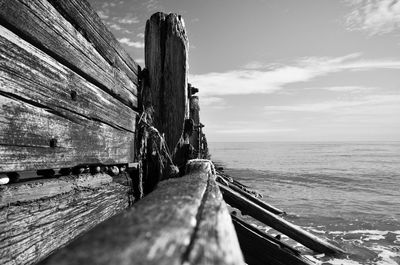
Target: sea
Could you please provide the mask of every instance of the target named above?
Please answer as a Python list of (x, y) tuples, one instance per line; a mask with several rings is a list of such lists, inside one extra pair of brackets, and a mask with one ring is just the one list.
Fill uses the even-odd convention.
[[(340, 257), (316, 255), (303, 246), (282, 235), (282, 239), (304, 253), (317, 264), (328, 265), (357, 265), (364, 264), (395, 265), (400, 264), (400, 142), (233, 142), (211, 142), (209, 146), (211, 157), (215, 164), (224, 168), (224, 173), (243, 183), (262, 194), (264, 201), (286, 212), (285, 219), (345, 250), (346, 254)], [(278, 232), (250, 218), (249, 222), (275, 237)]]

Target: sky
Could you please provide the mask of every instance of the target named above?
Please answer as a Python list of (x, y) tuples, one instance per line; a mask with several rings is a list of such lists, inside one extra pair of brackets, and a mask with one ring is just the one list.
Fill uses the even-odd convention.
[(146, 21), (154, 12), (177, 13), (183, 16), (189, 40), (189, 82), (200, 90), (201, 119), (209, 142), (260, 141), (400, 141), (400, 0), (200, 0), (132, 0), (114, 1), (88, 0), (95, 10), (136, 62), (144, 67), (144, 32)]

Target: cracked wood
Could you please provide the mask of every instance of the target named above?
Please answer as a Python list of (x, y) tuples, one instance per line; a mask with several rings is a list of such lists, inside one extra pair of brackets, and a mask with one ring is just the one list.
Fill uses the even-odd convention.
[[(14, 194), (23, 200), (19, 202), (11, 202), (5, 206), (0, 206), (0, 260), (0, 264), (7, 265), (27, 265), (36, 263), (51, 253), (101, 222), (122, 211), (129, 206), (129, 193), (130, 188), (116, 183), (111, 182), (111, 177), (102, 175), (102, 185), (97, 179), (98, 175), (83, 175), (83, 176), (63, 178), (58, 184), (62, 192), (57, 190), (57, 180), (45, 180), (31, 185), (41, 185), (53, 190), (48, 197), (36, 198), (26, 198), (21, 192), (30, 184), (13, 184), (8, 188), (13, 190)], [(67, 183), (69, 189), (65, 189), (65, 183)], [(23, 199), (33, 199), (26, 201)]]
[[(0, 0), (0, 23), (4, 26), (14, 31), (22, 38), (41, 49), (64, 64), (100, 87), (125, 104), (131, 107), (137, 107), (137, 73), (124, 71), (116, 66), (109, 63), (116, 61), (118, 56), (113, 53), (114, 59), (110, 61), (109, 58), (104, 58), (103, 54), (99, 53), (99, 47), (90, 42), (85, 38), (89, 33), (76, 28), (61, 15), (48, 1), (44, 0), (31, 1), (29, 0), (18, 0), (12, 1)], [(115, 40), (107, 44), (104, 49), (110, 49), (110, 45), (118, 45)], [(94, 23), (102, 23), (98, 21)]]

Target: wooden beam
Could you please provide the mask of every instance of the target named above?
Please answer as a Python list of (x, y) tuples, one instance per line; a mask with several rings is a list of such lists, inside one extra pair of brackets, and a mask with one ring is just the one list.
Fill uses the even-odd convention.
[(332, 254), (344, 253), (344, 251), (337, 247), (321, 239), (297, 226), (270, 212), (262, 208), (258, 205), (245, 198), (238, 193), (223, 185), (219, 184), (219, 187), (223, 195), (224, 200), (233, 207), (237, 208), (242, 211), (243, 214), (249, 215), (271, 227), (309, 248), (319, 253)]
[(234, 191), (238, 193), (247, 199), (251, 201), (259, 206), (264, 209), (270, 212), (278, 215), (282, 215), (286, 213), (285, 212), (257, 198), (253, 195), (250, 193), (243, 190), (239, 187), (233, 183), (228, 182), (230, 181), (226, 181), (221, 185), (225, 185)]
[[(130, 187), (111, 182), (111, 177), (95, 175), (84, 175), (84, 176), (64, 178), (59, 181), (57, 190), (57, 180), (53, 179), (37, 183), (42, 189), (35, 187), (35, 183), (15, 184), (7, 185), (7, 190), (0, 191), (1, 196), (6, 192), (11, 191), (16, 198), (6, 197), (7, 205), (0, 207), (0, 258), (0, 264), (7, 265), (28, 265), (36, 263), (47, 256), (52, 252), (61, 247), (98, 224), (128, 207), (130, 199), (128, 194)], [(28, 195), (21, 192), (26, 191), (29, 185), (33, 186)], [(46, 197), (43, 188), (51, 188)], [(101, 185), (99, 185), (98, 177), (102, 178)], [(37, 192), (36, 197), (32, 194)], [(22, 201), (17, 201), (18, 197)]]
[(105, 185), (110, 184), (113, 180), (109, 174), (99, 173), (94, 175), (90, 174), (82, 174), (78, 177), (74, 176), (64, 176), (57, 178), (43, 179), (39, 179), (1, 186), (0, 187), (0, 208), (21, 203), (30, 202), (41, 199), (48, 198), (74, 191), (74, 189), (83, 189), (87, 188), (90, 189), (99, 188)]
[[(104, 58), (85, 37), (87, 32), (80, 32), (69, 22), (46, 0), (29, 1), (31, 0), (18, 0), (12, 1), (0, 0), (0, 24), (13, 31), (19, 36), (50, 55), (65, 65), (103, 89), (108, 93), (130, 107), (137, 107), (137, 90), (135, 82), (130, 79), (127, 75)], [(72, 1), (60, 1), (60, 3), (69, 3)]]
[(195, 162), (197, 166), (189, 168), (188, 172), (184, 177), (162, 181), (157, 189), (145, 197), (126, 212), (112, 218), (96, 227), (47, 259), (40, 264), (81, 264), (86, 263), (99, 265), (104, 264), (244, 264), (242, 256), (225, 203), (223, 201), (211, 172), (210, 161)]
[(72, 167), (81, 164), (101, 163), (106, 164), (119, 164), (132, 162), (134, 158), (134, 133), (132, 132), (113, 127), (104, 123), (98, 122), (65, 110), (57, 111), (33, 105), (15, 97), (8, 95), (4, 96), (0, 94), (0, 140), (0, 172), (32, 170), (52, 168)]
[(238, 218), (233, 216), (232, 218), (239, 240), (240, 246), (243, 252), (244, 257), (247, 264), (252, 265), (277, 264), (278, 265), (311, 265), (311, 262), (309, 262), (302, 257), (293, 253), (287, 249), (282, 248), (281, 245), (268, 239), (268, 238), (259, 233), (255, 232), (254, 229), (245, 224), (246, 223)]
[(168, 147), (172, 152), (182, 135), (185, 119), (189, 118), (188, 91), (187, 92), (188, 60), (188, 41), (183, 20), (180, 15), (172, 14), (156, 13), (146, 22), (145, 41), (145, 62), (149, 75), (149, 86), (145, 88), (143, 92), (144, 104), (153, 106), (155, 112), (153, 121), (155, 126), (160, 132), (165, 134), (165, 138)]

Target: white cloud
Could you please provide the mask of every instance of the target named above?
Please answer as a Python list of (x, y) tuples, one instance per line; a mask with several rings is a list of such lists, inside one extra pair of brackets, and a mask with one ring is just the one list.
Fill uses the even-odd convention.
[(136, 17), (127, 16), (123, 18), (117, 18), (116, 21), (121, 24), (136, 24), (140, 22), (140, 20)]
[(112, 23), (111, 25), (110, 23), (110, 28), (117, 30), (122, 30), (122, 26), (121, 28), (118, 24)]
[(137, 63), (144, 64), (144, 59), (142, 58), (137, 58), (139, 59), (135, 59), (136, 64)]
[(244, 128), (240, 128), (234, 129), (236, 128), (232, 129), (229, 129), (217, 130), (213, 133), (224, 134), (261, 134), (272, 133), (289, 132), (296, 131), (296, 129), (292, 128), (272, 128), (266, 129), (252, 128), (248, 128), (242, 129)]
[(367, 106), (371, 107), (375, 107), (378, 105), (394, 104), (392, 103), (400, 104), (400, 95), (395, 94), (393, 95), (370, 95), (358, 100), (348, 100), (346, 101), (342, 100), (330, 101), (315, 103), (306, 104), (288, 105), (269, 106), (265, 106), (264, 109), (266, 113), (289, 112), (327, 112), (347, 110), (353, 111), (354, 108)]
[(400, 0), (346, 0), (346, 2), (350, 4), (353, 10), (346, 16), (347, 28), (350, 30), (358, 30), (365, 31), (372, 35), (382, 34), (391, 32), (400, 28)]
[(125, 37), (117, 40), (119, 41), (119, 42), (128, 46), (136, 48), (144, 48), (144, 43), (142, 42), (136, 42), (131, 40), (131, 39)]
[(351, 86), (334, 86), (330, 87), (309, 87), (304, 89), (313, 90), (323, 90), (335, 92), (345, 92), (356, 93), (370, 91), (376, 89), (372, 87), (371, 87)]
[(205, 97), (227, 95), (235, 95), (272, 93), (283, 89), (285, 85), (300, 82), (306, 82), (318, 77), (337, 72), (344, 71), (355, 71), (379, 69), (400, 69), (400, 60), (359, 60), (361, 54), (356, 53), (334, 58), (324, 57), (313, 57), (303, 58), (291, 65), (274, 65), (252, 64), (253, 68), (256, 66), (264, 69), (249, 69), (237, 70), (220, 73), (217, 72), (198, 75), (190, 75), (189, 79), (195, 86), (200, 88), (200, 95)]
[(139, 33), (138, 32), (137, 37), (142, 38), (146, 37), (145, 36), (144, 33)]
[(106, 11), (98, 10), (100, 11), (97, 11), (98, 16), (102, 19), (106, 19), (109, 18), (109, 14), (108, 16)]

